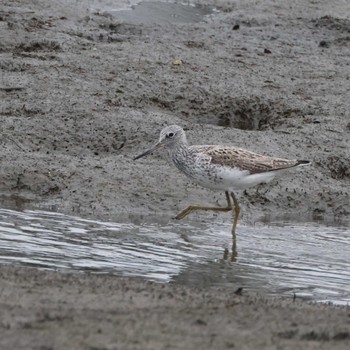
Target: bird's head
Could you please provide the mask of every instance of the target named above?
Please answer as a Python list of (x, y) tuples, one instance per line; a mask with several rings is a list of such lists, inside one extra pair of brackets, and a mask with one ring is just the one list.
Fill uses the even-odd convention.
[(177, 144), (182, 143), (187, 143), (186, 138), (185, 131), (179, 126), (175, 125), (171, 125), (164, 128), (160, 133), (159, 141), (152, 147), (148, 150), (138, 156), (134, 158), (134, 160), (138, 159), (151, 153), (155, 150), (162, 147), (166, 147), (166, 148), (170, 149), (176, 146)]

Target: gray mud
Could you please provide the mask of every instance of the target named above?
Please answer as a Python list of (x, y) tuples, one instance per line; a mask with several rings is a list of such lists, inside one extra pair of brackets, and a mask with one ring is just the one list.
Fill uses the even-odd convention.
[(87, 275), (75, 275), (41, 271), (28, 268), (2, 267), (0, 271), (2, 316), (0, 345), (2, 349), (164, 349), (282, 349), (349, 349), (350, 340), (349, 321), (349, 309), (319, 305), (312, 305), (290, 300), (282, 300), (278, 298), (267, 300), (261, 297), (254, 297), (231, 290), (215, 288), (205, 290), (153, 283), (137, 279), (114, 278), (109, 276)]
[(273, 2), (240, 1), (232, 3), (214, 2), (218, 12), (205, 17), (203, 21), (194, 23), (129, 24), (105, 10), (116, 8), (118, 3), (105, 1), (54, 2), (4, 1), (0, 9), (0, 62), (1, 76), (0, 87), (1, 149), (0, 192), (3, 206), (22, 209), (35, 207), (91, 217), (115, 217), (123, 213), (158, 214), (165, 213), (173, 215), (189, 203), (224, 203), (224, 195), (195, 186), (168, 162), (164, 153), (158, 153), (136, 162), (131, 158), (156, 141), (160, 130), (167, 125), (176, 123), (187, 128), (189, 141), (196, 144), (227, 143), (268, 155), (312, 160), (313, 166), (294, 171), (258, 192), (254, 189), (238, 194), (243, 208), (242, 222), (253, 222), (263, 218), (278, 217), (342, 219), (350, 212), (349, 189), (350, 168), (349, 125), (349, 44), (350, 20), (343, 17), (349, 8), (347, 2), (330, 3), (319, 1)]

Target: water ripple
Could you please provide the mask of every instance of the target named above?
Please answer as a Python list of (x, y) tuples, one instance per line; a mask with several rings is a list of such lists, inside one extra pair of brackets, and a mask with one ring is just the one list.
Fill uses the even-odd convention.
[(238, 226), (238, 258), (236, 262), (223, 261), (224, 249), (230, 246), (230, 225), (201, 223), (195, 221), (144, 224), (118, 223), (83, 219), (56, 213), (33, 211), (18, 212), (9, 210), (0, 210), (0, 263), (17, 264), (67, 271), (91, 271), (97, 273), (110, 273), (123, 276), (138, 276), (162, 282), (180, 283), (202, 287), (217, 285), (233, 288), (239, 287), (271, 295), (293, 295), (318, 301), (350, 304), (350, 230), (346, 227), (335, 227), (316, 224), (294, 224), (278, 223), (267, 226), (248, 227)]

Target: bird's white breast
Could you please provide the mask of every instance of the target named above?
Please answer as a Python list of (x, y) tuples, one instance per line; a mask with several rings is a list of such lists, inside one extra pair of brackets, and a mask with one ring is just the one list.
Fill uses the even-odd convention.
[(198, 172), (192, 171), (190, 175), (185, 173), (187, 175), (194, 181), (201, 186), (215, 190), (230, 191), (241, 190), (255, 186), (262, 183), (267, 183), (273, 180), (276, 175), (275, 171), (266, 172), (257, 174), (251, 174), (246, 170), (241, 170), (237, 168), (231, 168), (213, 165), (211, 165), (209, 169), (202, 171)]

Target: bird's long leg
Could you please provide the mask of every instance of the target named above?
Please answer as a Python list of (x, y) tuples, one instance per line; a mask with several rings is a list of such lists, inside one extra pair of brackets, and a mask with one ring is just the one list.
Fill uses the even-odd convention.
[(222, 208), (220, 207), (209, 207), (197, 205), (193, 205), (189, 206), (177, 214), (176, 219), (182, 219), (186, 216), (192, 212), (197, 210), (212, 211), (220, 211), (225, 212), (229, 211), (233, 209), (232, 203), (230, 199), (229, 192), (225, 191), (226, 198), (227, 202), (227, 207)]
[(236, 228), (239, 216), (240, 211), (240, 207), (238, 201), (235, 196), (233, 192), (230, 193), (233, 200), (234, 205), (234, 209), (233, 207), (235, 214), (232, 229), (232, 236), (234, 236), (235, 238), (236, 232)]
[(233, 222), (232, 231), (232, 251), (231, 260), (232, 262), (236, 261), (237, 253), (236, 234), (236, 228), (239, 216), (240, 211), (240, 207), (238, 201), (233, 192), (230, 193), (233, 200), (234, 206), (234, 213), (235, 213)]

